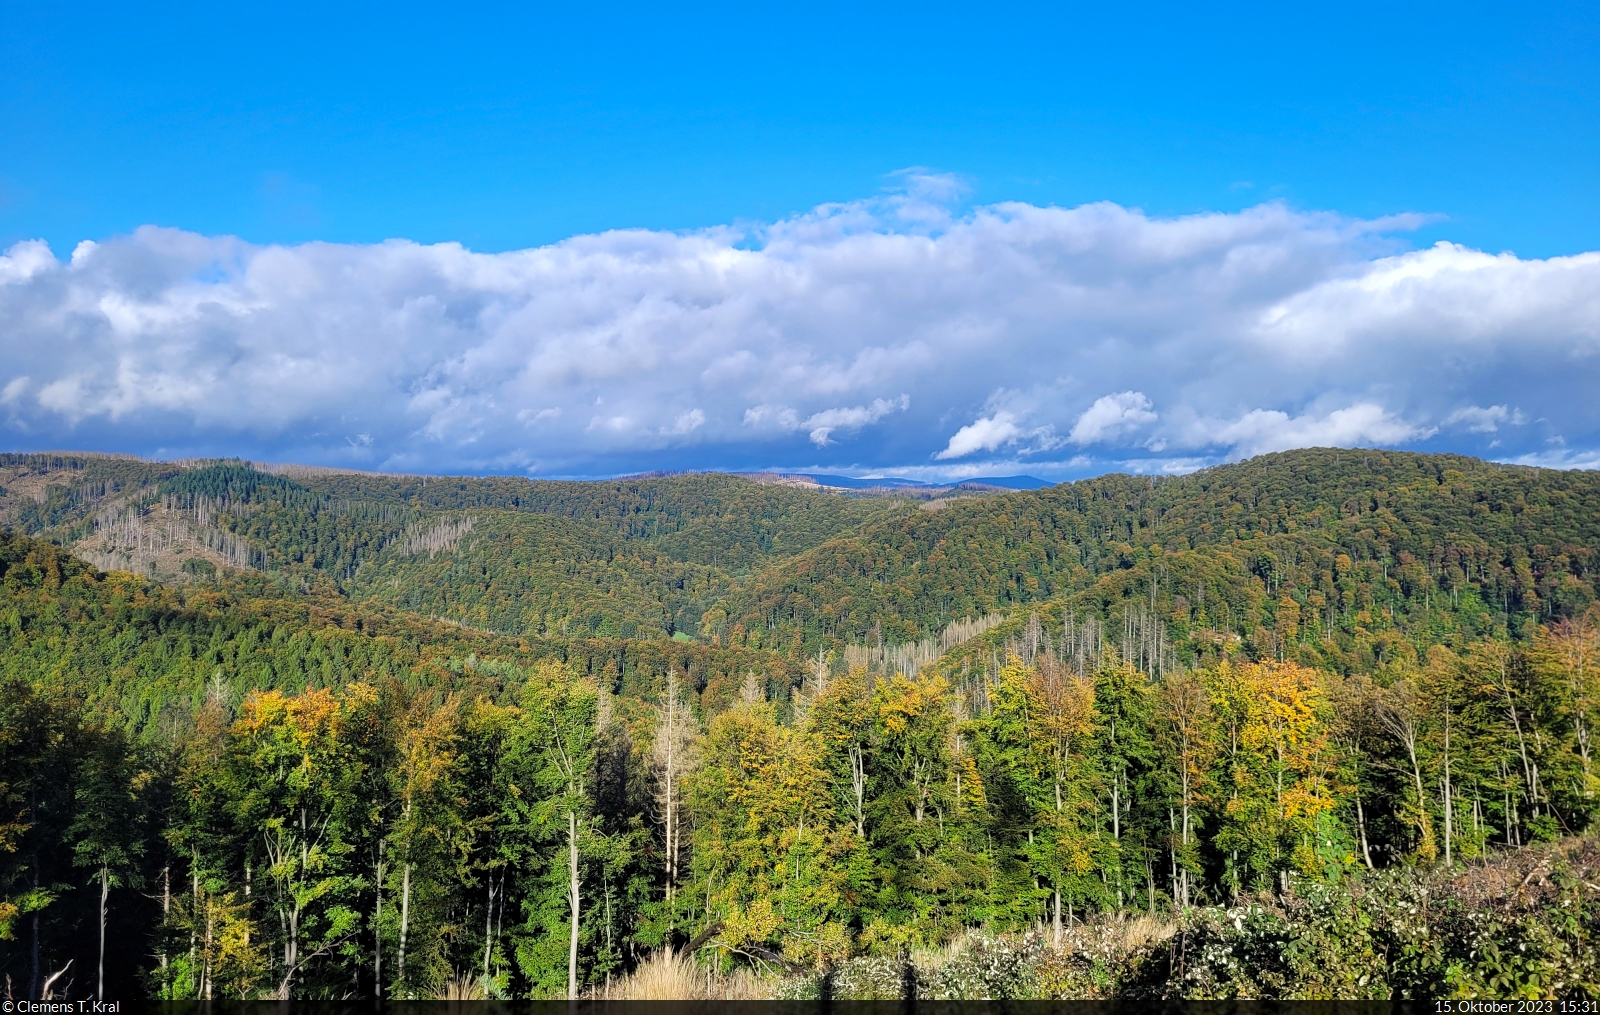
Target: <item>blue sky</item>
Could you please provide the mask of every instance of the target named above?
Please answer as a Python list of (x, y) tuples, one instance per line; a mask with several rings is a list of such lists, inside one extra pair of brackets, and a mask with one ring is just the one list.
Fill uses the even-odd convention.
[(96, 447), (148, 454), (227, 453), (435, 471), (489, 469), (590, 476), (653, 467), (810, 467), (925, 476), (1024, 470), (1055, 478), (1114, 468), (1173, 470), (1305, 442), (1378, 443), (1568, 465), (1594, 462), (1600, 423), (1588, 407), (1551, 407), (1552, 395), (1592, 402), (1600, 333), (1590, 252), (1600, 248), (1600, 17), (1593, 4), (1451, 5), (671, 5), (45, 5), (0, 1), (0, 346), (0, 444)]

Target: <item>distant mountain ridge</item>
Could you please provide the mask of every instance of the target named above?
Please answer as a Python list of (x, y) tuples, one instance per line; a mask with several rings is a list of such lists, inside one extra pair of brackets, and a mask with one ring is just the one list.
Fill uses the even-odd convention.
[(840, 475), (797, 472), (745, 474), (753, 478), (773, 477), (780, 480), (790, 480), (826, 488), (856, 491), (871, 490), (900, 490), (929, 492), (947, 490), (1035, 490), (1056, 485), (1031, 476), (979, 477), (943, 482), (929, 482), (896, 477), (853, 477)]
[(1504, 466), (1465, 457), (1371, 450), (1303, 449), (1172, 477), (1109, 475), (1051, 486), (1033, 477), (980, 477), (944, 486), (913, 480), (818, 473), (682, 473), (592, 481), (381, 475), (223, 461), (158, 462), (70, 453), (0, 455), (0, 527), (55, 542), (103, 571), (129, 571), (172, 584), (216, 583), (225, 572), (268, 582), (292, 597), (309, 592), (518, 638), (675, 638), (809, 655), (849, 644), (909, 645), (965, 617), (1094, 614), (1110, 625), (1157, 624), (1183, 659), (1210, 654), (1219, 628), (1259, 657), (1297, 655), (1316, 665), (1349, 669), (1397, 651), (1574, 616), (1595, 601), (1600, 550), (1600, 473)]

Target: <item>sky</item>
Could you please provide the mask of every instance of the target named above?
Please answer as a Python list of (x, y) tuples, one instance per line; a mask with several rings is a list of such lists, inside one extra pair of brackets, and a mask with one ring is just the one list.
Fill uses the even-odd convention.
[(1180, 472), (1289, 447), (1336, 445), (1453, 451), (1552, 467), (1600, 467), (1600, 9), (1592, 4), (1086, 5), (572, 5), (46, 4), (0, 1), (0, 448), (110, 450), (154, 457), (231, 456), (388, 470), (591, 477), (663, 469), (786, 469), (929, 479), (1025, 474), (1053, 480), (1113, 471)]

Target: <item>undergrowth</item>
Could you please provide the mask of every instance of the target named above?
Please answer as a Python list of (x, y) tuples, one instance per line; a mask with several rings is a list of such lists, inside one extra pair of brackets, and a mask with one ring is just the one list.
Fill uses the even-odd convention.
[(1193, 999), (1600, 998), (1600, 843), (1592, 836), (1500, 855), (1449, 871), (1408, 866), (1366, 874), (1340, 884), (1298, 883), (1286, 895), (1242, 897), (1234, 906), (1197, 908), (1180, 917), (1107, 917), (1065, 929), (1058, 944), (1049, 933), (991, 935), (973, 931), (938, 951), (855, 958), (825, 970), (787, 979), (777, 986), (778, 997), (797, 999)]

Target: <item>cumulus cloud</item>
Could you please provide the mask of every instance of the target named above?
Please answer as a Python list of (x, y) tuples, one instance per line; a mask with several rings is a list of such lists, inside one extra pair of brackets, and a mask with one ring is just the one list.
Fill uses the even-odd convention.
[(1073, 442), (1082, 445), (1108, 440), (1157, 419), (1157, 414), (1151, 410), (1151, 402), (1142, 392), (1127, 391), (1100, 397), (1076, 419), (1068, 438)]
[[(982, 452), (992, 452), (1004, 448), (1017, 455), (1034, 455), (1060, 447), (1064, 442), (1058, 437), (1052, 424), (1024, 426), (1020, 421), (1038, 414), (1041, 408), (1037, 397), (1021, 392), (1002, 389), (990, 396), (990, 413), (959, 429), (950, 439), (945, 448), (932, 456), (937, 460), (951, 460)], [(947, 466), (945, 471), (954, 476), (959, 471)], [(1001, 404), (1007, 408), (993, 408)]]
[(980, 418), (958, 430), (950, 439), (946, 448), (933, 456), (939, 459), (951, 459), (963, 457), (979, 451), (993, 451), (1008, 443), (1014, 442), (1023, 432), (1010, 412), (1000, 411), (988, 417)]
[(1435, 430), (1399, 419), (1376, 403), (1362, 403), (1320, 414), (1309, 413), (1293, 417), (1282, 411), (1256, 409), (1233, 421), (1197, 420), (1189, 424), (1181, 434), (1187, 447), (1222, 447), (1230, 449), (1233, 457), (1246, 457), (1257, 454), (1306, 447), (1392, 446), (1430, 437)]
[(681, 435), (689, 433), (701, 427), (705, 422), (706, 417), (702, 410), (695, 408), (678, 415), (670, 428), (664, 429), (663, 432), (675, 435)]
[(831, 436), (837, 430), (856, 430), (878, 421), (891, 413), (909, 408), (909, 396), (902, 394), (898, 400), (877, 399), (869, 406), (859, 406), (847, 408), (833, 408), (816, 413), (799, 423), (798, 428), (806, 430), (811, 441), (821, 448), (832, 443)]
[[(1268, 204), (1236, 213), (1157, 218), (1107, 203), (1060, 209), (1008, 203), (955, 213), (961, 182), (915, 169), (901, 175), (904, 192), (821, 208), (753, 230), (613, 231), (526, 250), (481, 255), (453, 243), (267, 246), (155, 227), (81, 244), (64, 260), (33, 240), (0, 253), (0, 432), (13, 447), (74, 446), (169, 454), (240, 454), (375, 468), (449, 470), (509, 468), (592, 475), (656, 468), (783, 466), (934, 469), (952, 475), (1024, 469), (1048, 475), (1115, 467), (1155, 472), (1305, 444), (1376, 444), (1461, 450), (1517, 459), (1558, 446), (1572, 463), (1600, 444), (1600, 252), (1531, 260), (1444, 243), (1414, 251), (1396, 236), (1416, 220), (1367, 221)], [(1054, 462), (1044, 453), (1068, 442), (1083, 452)]]
[(797, 411), (785, 405), (762, 404), (749, 407), (743, 413), (743, 422), (748, 427), (790, 433), (797, 431), (805, 431), (811, 442), (818, 447), (826, 447), (835, 442), (832, 436), (837, 431), (854, 432), (877, 422), (890, 414), (910, 408), (909, 395), (903, 394), (894, 399), (875, 399), (871, 404), (851, 407), (835, 407), (816, 412), (802, 419)]

